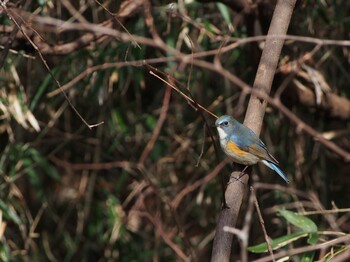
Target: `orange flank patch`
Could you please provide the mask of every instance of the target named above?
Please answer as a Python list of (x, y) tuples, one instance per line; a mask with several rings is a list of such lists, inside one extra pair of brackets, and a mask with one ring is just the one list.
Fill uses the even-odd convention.
[(249, 154), (249, 153), (240, 149), (235, 143), (230, 140), (227, 144), (226, 147), (227, 147), (227, 151), (231, 151), (234, 154), (239, 156), (243, 156)]

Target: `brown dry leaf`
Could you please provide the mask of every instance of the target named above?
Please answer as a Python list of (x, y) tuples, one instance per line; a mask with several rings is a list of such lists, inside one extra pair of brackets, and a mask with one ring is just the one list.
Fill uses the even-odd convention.
[(317, 105), (320, 105), (322, 101), (323, 92), (324, 93), (329, 92), (332, 90), (331, 89), (326, 81), (324, 77), (318, 70), (306, 65), (307, 64), (303, 64), (301, 68), (305, 69), (309, 77), (309, 81), (314, 84), (313, 85), (315, 91), (316, 101)]
[(11, 90), (8, 96), (9, 106), (9, 110), (11, 114), (21, 126), (22, 126), (26, 129), (28, 129), (29, 128), (26, 122), (26, 120), (24, 112), (22, 110), (20, 101), (18, 99), (17, 95), (12, 91)]
[(40, 131), (40, 127), (38, 123), (38, 122), (34, 116), (31, 111), (28, 110), (26, 113), (26, 118), (30, 124), (35, 130), (35, 131), (39, 132)]
[(21, 101), (18, 98), (17, 94), (12, 90), (11, 90), (7, 97), (8, 97), (9, 106), (7, 107), (1, 103), (0, 104), (0, 108), (4, 113), (4, 114), (8, 116), (5, 118), (9, 118), (9, 116), (13, 116), (15, 119), (23, 128), (28, 129), (31, 127), (36, 131), (38, 132), (40, 131), (40, 127), (35, 117), (32, 113), (26, 106), (27, 105), (22, 105)]
[(0, 209), (0, 239), (2, 239), (2, 237), (4, 234), (6, 227), (7, 223), (6, 225), (6, 222), (3, 221), (2, 216), (2, 212)]

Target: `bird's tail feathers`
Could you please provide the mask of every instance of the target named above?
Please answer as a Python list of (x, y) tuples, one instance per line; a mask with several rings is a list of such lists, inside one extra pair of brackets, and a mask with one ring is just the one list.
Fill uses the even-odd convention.
[(287, 183), (289, 183), (289, 179), (286, 176), (277, 165), (273, 163), (266, 160), (262, 160), (263, 163), (270, 168), (280, 175)]

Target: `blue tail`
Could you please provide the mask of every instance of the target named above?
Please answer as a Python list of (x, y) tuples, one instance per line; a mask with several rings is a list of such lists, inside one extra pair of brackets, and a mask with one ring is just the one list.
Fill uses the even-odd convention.
[(285, 174), (281, 171), (279, 167), (275, 164), (266, 160), (262, 160), (263, 163), (270, 168), (276, 172), (288, 183), (289, 183), (289, 181)]

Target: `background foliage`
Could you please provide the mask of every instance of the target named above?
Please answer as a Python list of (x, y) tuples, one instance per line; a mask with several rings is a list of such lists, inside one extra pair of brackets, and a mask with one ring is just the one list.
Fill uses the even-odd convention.
[[(203, 131), (203, 119), (179, 94), (170, 91), (164, 83), (149, 73), (151, 69), (168, 81), (188, 87), (196, 101), (217, 115), (231, 114), (242, 121), (248, 96), (240, 88), (213, 70), (183, 61), (176, 54), (204, 53), (202, 60), (214, 66), (214, 59), (219, 58), (223, 67), (249, 85), (253, 83), (263, 44), (262, 39), (243, 43), (220, 57), (220, 49), (238, 40), (266, 34), (274, 5), (268, 1), (258, 1), (246, 9), (217, 2), (187, 1), (169, 5), (163, 1), (151, 1), (151, 13), (142, 1), (32, 1), (28, 4), (18, 2), (1, 13), (1, 45), (6, 48), (16, 27), (11, 17), (23, 17), (22, 29), (15, 36), (9, 53), (2, 51), (1, 61), (0, 132), (1, 147), (0, 170), (1, 260), (74, 261), (158, 261), (191, 259), (201, 261), (209, 260), (217, 215), (221, 207), (220, 177), (213, 175), (206, 181), (200, 180), (212, 173), (217, 165), (213, 146), (208, 134)], [(275, 107), (268, 107), (262, 137), (293, 183), (286, 186), (276, 175), (261, 166), (254, 167), (254, 180), (267, 231), (272, 239), (296, 232), (293, 214), (277, 212), (278, 207), (302, 214), (309, 211), (317, 211), (304, 223), (314, 225), (311, 230), (299, 225), (304, 235), (285, 247), (290, 249), (323, 242), (349, 232), (349, 164), (308, 135), (304, 133)], [(282, 103), (309, 125), (349, 152), (350, 91), (349, 86), (349, 43), (340, 41), (330, 45), (320, 44), (295, 38), (286, 41), (273, 89), (280, 90), (282, 81), (292, 75), (281, 97)], [(349, 39), (350, 4), (346, 1), (300, 1), (295, 9), (289, 34), (335, 40)], [(257, 218), (250, 223), (249, 246), (265, 241)], [(340, 245), (322, 250), (315, 258), (324, 259), (345, 251), (347, 246)], [(126, 34), (113, 37), (91, 32), (92, 24)], [(58, 21), (88, 25), (89, 29), (66, 30)], [(90, 130), (71, 107), (73, 106), (89, 124), (104, 123)], [(313, 235), (317, 231), (331, 231), (309, 242), (304, 237)], [(65, 99), (49, 70), (63, 87), (72, 104)], [(231, 259), (237, 261), (240, 251), (238, 241)], [(48, 71), (33, 45), (38, 47), (49, 67)], [(157, 33), (167, 46), (167, 50), (157, 44)], [(231, 170), (228, 165), (219, 172), (228, 176)], [(264, 255), (249, 253), (251, 261)], [(151, 16), (154, 20), (156, 35), (149, 24)], [(205, 54), (209, 50), (216, 50), (216, 56)], [(43, 19), (32, 19), (29, 13), (37, 15)], [(216, 119), (205, 114), (210, 124)], [(144, 59), (157, 70), (143, 64)], [(239, 225), (245, 224), (244, 212)], [(332, 213), (325, 213), (324, 209), (333, 209)], [(180, 201), (179, 192), (186, 192)], [(296, 262), (302, 255), (293, 257)]]

